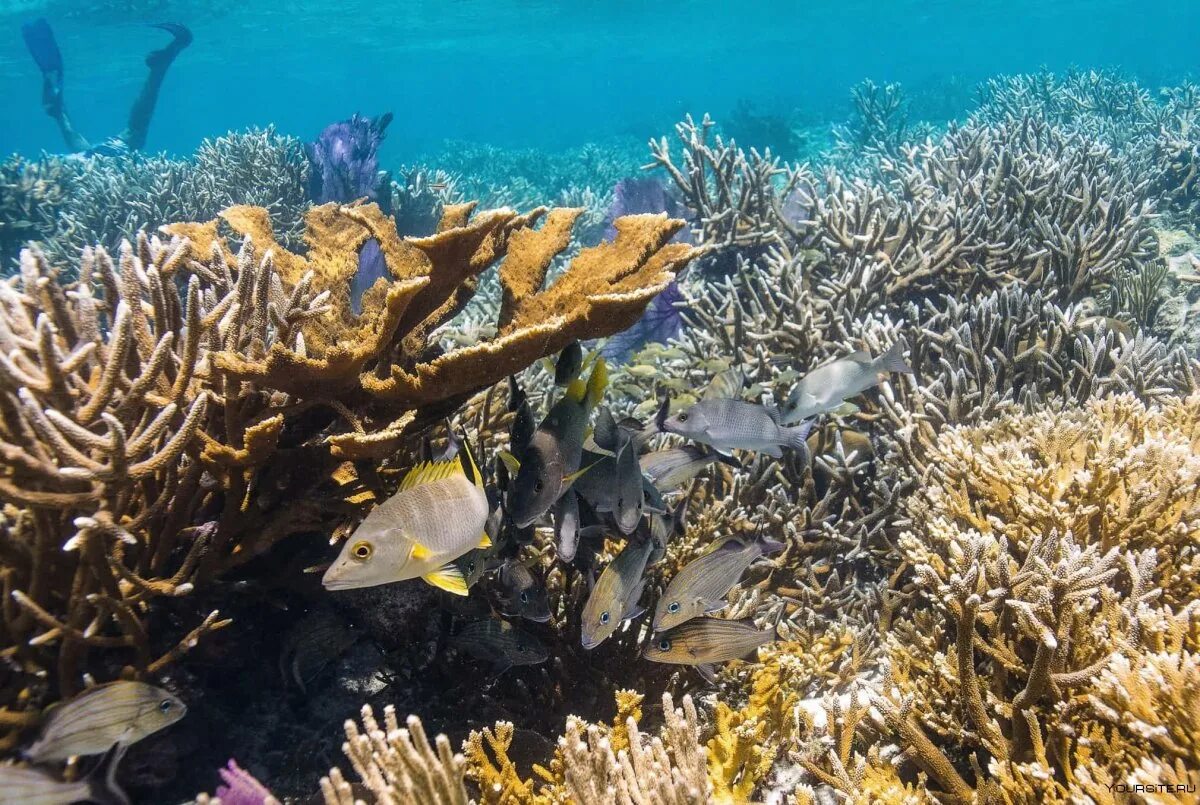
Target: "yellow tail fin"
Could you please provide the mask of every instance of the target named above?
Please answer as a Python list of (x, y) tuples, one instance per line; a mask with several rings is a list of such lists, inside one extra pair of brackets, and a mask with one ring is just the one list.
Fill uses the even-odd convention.
[(585, 405), (590, 411), (599, 403), (608, 384), (608, 375), (606, 362), (603, 357), (598, 357), (587, 384)]
[(439, 569), (423, 576), (422, 579), (433, 586), (451, 593), (464, 596), (468, 595), (468, 588), (465, 578), (460, 570), (453, 563), (448, 563)]

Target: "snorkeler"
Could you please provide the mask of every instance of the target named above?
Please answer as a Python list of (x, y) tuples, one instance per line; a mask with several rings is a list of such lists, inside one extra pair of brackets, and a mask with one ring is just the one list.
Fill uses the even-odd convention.
[(63, 64), (61, 54), (52, 30), (44, 18), (22, 25), (22, 33), (28, 49), (43, 74), (43, 109), (55, 120), (70, 151), (90, 154), (116, 154), (139, 150), (144, 146), (149, 125), (166, 72), (178, 54), (192, 42), (193, 37), (189, 29), (178, 23), (164, 23), (153, 25), (171, 34), (173, 40), (163, 48), (151, 52), (145, 60), (150, 72), (130, 111), (126, 129), (116, 136), (94, 145), (77, 132), (71, 124), (63, 99)]

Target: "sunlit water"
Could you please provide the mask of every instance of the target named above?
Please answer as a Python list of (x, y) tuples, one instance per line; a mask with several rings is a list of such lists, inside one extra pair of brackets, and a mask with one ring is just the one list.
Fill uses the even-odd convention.
[(19, 23), (44, 14), (55, 28), (66, 61), (66, 101), (80, 131), (94, 140), (119, 131), (145, 71), (141, 59), (166, 36), (143, 23), (171, 19), (191, 26), (197, 39), (170, 71), (147, 148), (188, 153), (205, 137), (248, 126), (274, 123), (283, 131), (309, 140), (324, 124), (355, 113), (396, 113), (382, 159), (402, 160), (451, 138), (548, 149), (618, 136), (648, 137), (664, 131), (685, 112), (725, 113), (743, 99), (764, 110), (802, 110), (816, 121), (843, 119), (848, 108), (848, 88), (864, 78), (901, 82), (929, 116), (951, 116), (969, 104), (976, 82), (995, 74), (1049, 68), (1118, 66), (1151, 86), (1178, 80), (1197, 69), (1200, 3), (1190, 0), (1127, 2), (831, 2), (516, 2), (508, 1), (287, 3), (64, 1), (48, 5), (10, 0), (0, 3), (0, 153), (61, 149), (57, 131), (41, 110), (39, 75), (20, 38)]

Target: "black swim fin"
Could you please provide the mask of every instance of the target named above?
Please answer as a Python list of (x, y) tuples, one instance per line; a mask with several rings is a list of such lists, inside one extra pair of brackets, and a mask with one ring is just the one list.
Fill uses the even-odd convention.
[(22, 25), (22, 34), (27, 48), (43, 75), (57, 74), (57, 80), (61, 82), (63, 67), (61, 53), (52, 29), (47, 21), (43, 18)]
[(192, 43), (193, 35), (187, 27), (178, 23), (165, 22), (150, 25), (164, 30), (171, 34), (174, 40), (165, 47), (151, 52), (146, 58), (146, 63), (149, 68), (164, 67), (170, 64), (178, 54)]

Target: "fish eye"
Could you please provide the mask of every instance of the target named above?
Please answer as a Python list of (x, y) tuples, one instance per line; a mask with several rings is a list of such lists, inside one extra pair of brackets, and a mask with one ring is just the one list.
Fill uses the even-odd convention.
[(520, 595), (520, 599), (522, 603), (528, 603), (528, 593), (523, 591)]
[(680, 604), (677, 602), (673, 602), (667, 608), (668, 612), (673, 614), (679, 612), (680, 608)]
[(535, 491), (540, 493), (543, 489), (544, 485), (542, 481), (540, 480), (535, 482)]
[(160, 711), (165, 714), (170, 712), (174, 708), (174, 703), (169, 699), (163, 699), (158, 706)]
[(669, 650), (671, 645), (671, 641), (667, 639), (663, 639), (659, 641), (658, 646), (659, 650), (665, 652)]
[(684, 412), (678, 415), (679, 422), (686, 422), (688, 418), (688, 413)]
[(609, 622), (610, 618), (609, 612), (606, 611), (601, 613), (599, 621), (600, 620), (601, 625), (605, 625)]
[(369, 542), (364, 540), (355, 543), (351, 548), (351, 552), (354, 558), (363, 561), (369, 560), (373, 553), (373, 545)]

